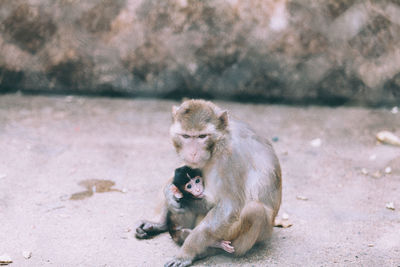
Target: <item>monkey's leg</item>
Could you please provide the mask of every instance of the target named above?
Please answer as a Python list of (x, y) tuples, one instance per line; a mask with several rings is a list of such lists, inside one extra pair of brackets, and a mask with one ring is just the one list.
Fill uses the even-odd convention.
[(216, 253), (222, 250), (213, 247), (217, 241), (212, 234), (213, 230), (209, 228), (215, 218), (218, 218), (219, 211), (214, 208), (209, 211), (209, 212), (201, 222), (191, 232), (187, 237), (180, 250), (179, 254), (171, 260), (167, 262), (164, 266), (167, 267), (183, 267), (191, 265), (193, 261)]
[(178, 245), (182, 245), (191, 231), (191, 229), (185, 228), (181, 229), (179, 229), (172, 232), (170, 232), (172, 238)]
[[(183, 229), (181, 229), (170, 232), (172, 238), (178, 245), (182, 245), (187, 237), (191, 232), (193, 230), (185, 228)], [(216, 241), (212, 246), (211, 244), (210, 248), (217, 248), (222, 249), (227, 252), (229, 253), (233, 253), (234, 252), (234, 248), (231, 244), (231, 241), (227, 241), (223, 240), (221, 241)], [(207, 251), (206, 255), (209, 254)]]
[(233, 255), (240, 256), (244, 254), (253, 247), (256, 242), (263, 240), (271, 233), (272, 225), (269, 219), (266, 207), (262, 203), (253, 201), (245, 205), (241, 212), (238, 222), (234, 223), (231, 229), (231, 237), (233, 237), (232, 245), (235, 250)]
[(136, 235), (135, 233), (136, 238), (141, 239), (145, 239), (153, 237), (159, 234), (167, 231), (167, 223), (163, 221), (158, 223), (143, 220), (139, 222), (137, 227), (136, 228)]

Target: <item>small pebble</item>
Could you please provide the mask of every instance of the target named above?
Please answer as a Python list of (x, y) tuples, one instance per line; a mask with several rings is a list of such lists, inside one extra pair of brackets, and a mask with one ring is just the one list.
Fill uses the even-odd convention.
[(316, 147), (320, 147), (322, 143), (322, 140), (319, 138), (315, 138), (317, 139), (314, 139), (310, 142), (311, 146)]
[(373, 173), (372, 176), (372, 177), (377, 178), (381, 178), (382, 177), (382, 173), (379, 171), (377, 171)]
[(304, 201), (308, 200), (308, 198), (304, 196), (300, 195), (299, 194), (296, 198), (299, 200), (304, 200)]
[(366, 168), (362, 168), (361, 171), (362, 174), (364, 175), (368, 175), (368, 170)]
[(390, 174), (392, 171), (391, 167), (386, 167), (385, 169), (385, 173), (388, 174)]
[(368, 247), (374, 247), (374, 244), (368, 244)]
[(288, 220), (284, 220), (280, 218), (276, 218), (275, 221), (274, 225), (277, 227), (288, 228), (292, 226), (293, 224)]
[(282, 216), (283, 221), (284, 220), (288, 220), (289, 219), (289, 215), (287, 213), (283, 213)]
[(22, 254), (25, 259), (30, 259), (32, 256), (32, 252), (28, 251), (23, 251)]
[(387, 203), (386, 204), (386, 208), (391, 210), (395, 210), (394, 203), (393, 202), (389, 202)]
[(279, 137), (275, 136), (276, 137), (272, 137), (272, 141), (274, 142), (278, 142), (279, 141)]
[(391, 111), (392, 114), (397, 114), (399, 110), (397, 106), (396, 106), (392, 108)]

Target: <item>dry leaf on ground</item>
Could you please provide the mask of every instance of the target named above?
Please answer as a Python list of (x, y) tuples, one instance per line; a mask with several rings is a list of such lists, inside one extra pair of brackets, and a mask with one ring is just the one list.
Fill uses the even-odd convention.
[(382, 132), (378, 132), (376, 136), (377, 140), (383, 143), (399, 146), (400, 146), (400, 138), (393, 133), (388, 131), (380, 131)]
[(5, 265), (9, 264), (13, 262), (10, 256), (6, 254), (4, 254), (0, 256), (0, 265)]
[(391, 210), (395, 210), (394, 203), (393, 202), (389, 202), (387, 203), (386, 204), (386, 208)]

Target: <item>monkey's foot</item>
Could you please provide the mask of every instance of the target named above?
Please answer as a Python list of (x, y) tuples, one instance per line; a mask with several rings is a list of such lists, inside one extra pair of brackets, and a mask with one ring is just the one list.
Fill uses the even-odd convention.
[(165, 230), (158, 224), (156, 224), (151, 222), (145, 221), (141, 221), (136, 228), (136, 235), (135, 233), (136, 238), (141, 239), (146, 239), (151, 238), (163, 232)]
[(220, 242), (220, 248), (221, 248), (226, 251), (226, 252), (231, 253), (235, 252), (235, 250), (233, 246), (231, 245), (231, 241), (226, 241), (224, 240)]
[(190, 266), (192, 264), (192, 260), (190, 259), (175, 258), (165, 263), (164, 267), (183, 267)]

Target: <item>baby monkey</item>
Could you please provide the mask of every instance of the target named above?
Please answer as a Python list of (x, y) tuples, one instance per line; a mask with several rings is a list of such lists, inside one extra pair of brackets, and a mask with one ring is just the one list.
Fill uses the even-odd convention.
[[(205, 216), (211, 208), (204, 197), (204, 187), (201, 169), (193, 169), (187, 166), (183, 166), (175, 170), (175, 172), (172, 184), (170, 188), (174, 197), (179, 204), (179, 208), (168, 207), (167, 218), (166, 218), (168, 230), (173, 240), (177, 243), (181, 245), (194, 227), (195, 227), (197, 221), (201, 216)], [(229, 253), (234, 253), (234, 248), (229, 241), (221, 240), (223, 241), (216, 241), (212, 247), (220, 248)]]
[(178, 201), (184, 205), (188, 205), (191, 202), (195, 200), (199, 200), (203, 199), (204, 195), (204, 186), (202, 176), (200, 169), (193, 169), (187, 166), (183, 166), (183, 167), (176, 169), (171, 187), (170, 187), (172, 191), (174, 196)]

